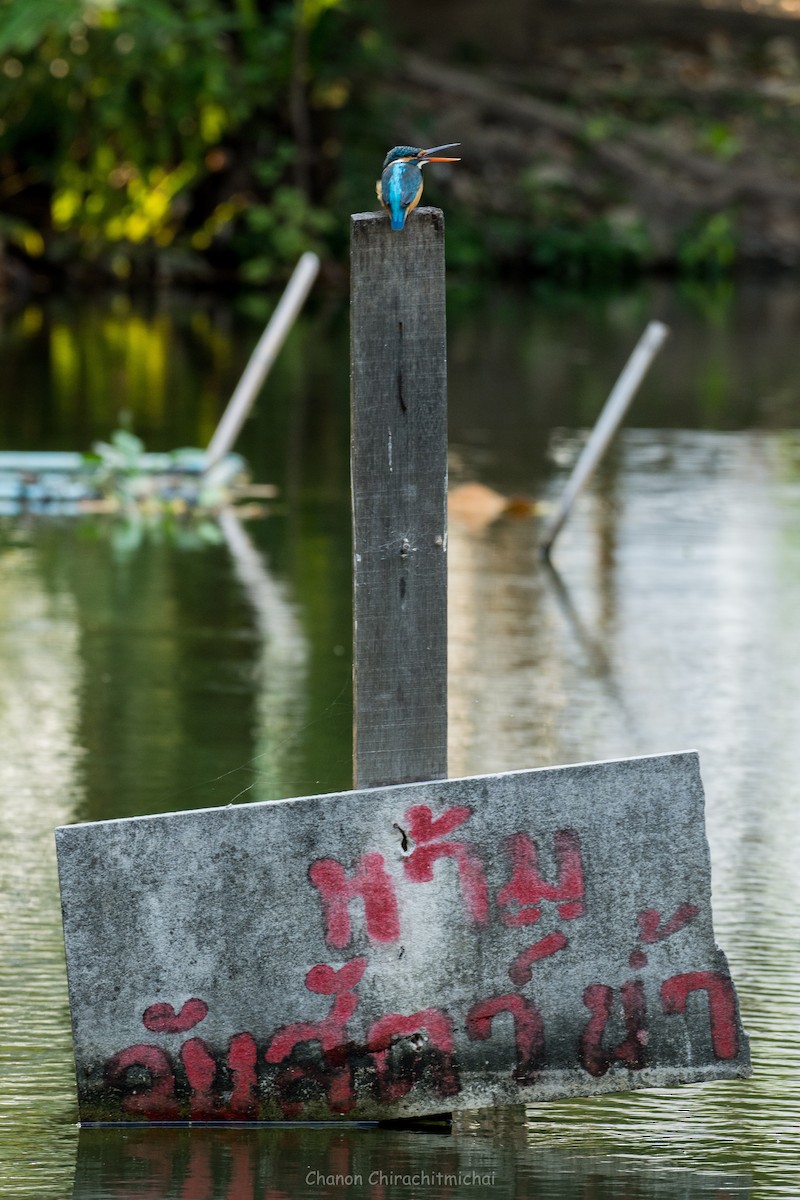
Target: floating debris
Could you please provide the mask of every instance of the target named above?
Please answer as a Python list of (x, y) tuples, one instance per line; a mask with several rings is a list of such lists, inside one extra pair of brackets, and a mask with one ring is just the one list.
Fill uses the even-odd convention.
[(27, 513), (62, 516), (95, 513), (158, 515), (211, 514), (225, 505), (242, 501), (273, 499), (278, 492), (272, 485), (251, 483), (246, 461), (240, 455), (228, 454), (209, 469), (206, 451), (193, 448), (178, 449), (167, 453), (148, 453), (140, 439), (126, 430), (115, 430), (108, 442), (97, 443), (90, 454), (64, 451), (54, 452), (0, 452), (0, 516)]

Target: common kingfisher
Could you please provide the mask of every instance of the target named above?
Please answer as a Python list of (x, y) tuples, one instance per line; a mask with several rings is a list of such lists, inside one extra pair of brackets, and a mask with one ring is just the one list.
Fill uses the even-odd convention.
[(418, 205), (423, 189), (422, 167), (429, 162), (458, 162), (459, 158), (437, 156), (438, 152), (457, 147), (461, 143), (454, 143), (426, 149), (404, 146), (394, 147), (385, 157), (381, 178), (376, 184), (377, 197), (390, 214), (392, 230), (399, 231), (403, 229), (409, 212)]

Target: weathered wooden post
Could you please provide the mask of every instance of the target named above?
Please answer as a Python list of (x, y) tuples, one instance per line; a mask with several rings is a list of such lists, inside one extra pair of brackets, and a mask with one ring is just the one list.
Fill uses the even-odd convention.
[(401, 233), (392, 232), (384, 213), (360, 213), (352, 217), (351, 306), (351, 456), (353, 521), (354, 687), (354, 780), (356, 788), (447, 777), (447, 437), (444, 221), (441, 210), (425, 208), (418, 210)]

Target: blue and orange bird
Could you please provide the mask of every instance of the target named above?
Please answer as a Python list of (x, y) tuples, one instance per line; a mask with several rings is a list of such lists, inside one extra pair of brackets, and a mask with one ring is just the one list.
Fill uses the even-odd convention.
[(403, 229), (408, 215), (418, 204), (423, 190), (422, 166), (430, 162), (458, 162), (459, 158), (439, 156), (439, 152), (457, 147), (461, 143), (454, 143), (426, 149), (406, 146), (393, 147), (385, 157), (381, 178), (376, 184), (377, 197), (390, 214), (392, 230), (399, 231)]

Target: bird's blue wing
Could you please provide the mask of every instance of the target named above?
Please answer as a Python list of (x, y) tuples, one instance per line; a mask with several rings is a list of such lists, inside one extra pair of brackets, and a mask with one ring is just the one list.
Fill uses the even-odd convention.
[(382, 172), (381, 183), (382, 201), (390, 212), (392, 230), (401, 230), (404, 226), (407, 213), (417, 202), (422, 188), (422, 172), (416, 164), (399, 162), (391, 164)]

